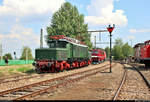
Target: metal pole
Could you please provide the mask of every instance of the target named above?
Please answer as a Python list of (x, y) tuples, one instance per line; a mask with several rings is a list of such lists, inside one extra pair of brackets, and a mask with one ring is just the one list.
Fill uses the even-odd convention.
[(2, 60), (2, 44), (0, 44), (0, 52), (1, 62)]
[(26, 49), (26, 63), (27, 65), (28, 55), (28, 49)]
[(40, 48), (43, 48), (43, 29), (41, 29), (41, 33), (40, 40)]
[(130, 40), (131, 42), (131, 48), (132, 46), (132, 39)]
[[(101, 32), (99, 32), (99, 42), (101, 42)], [(100, 44), (100, 46), (101, 46), (101, 45)]]
[(111, 46), (112, 48), (111, 41), (112, 43), (111, 39), (112, 40), (111, 38), (112, 36), (110, 32), (110, 73), (113, 71), (111, 70), (112, 68), (111, 69), (112, 65), (111, 67), (112, 61), (112, 49)]
[(94, 36), (95, 44), (95, 49), (96, 47), (96, 36)]

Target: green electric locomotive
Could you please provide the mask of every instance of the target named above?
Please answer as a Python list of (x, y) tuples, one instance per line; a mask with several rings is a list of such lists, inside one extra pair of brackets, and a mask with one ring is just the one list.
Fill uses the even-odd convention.
[(48, 72), (57, 72), (65, 70), (74, 69), (72, 68), (77, 68), (89, 65), (91, 62), (91, 54), (88, 50), (88, 46), (84, 45), (84, 44), (77, 40), (72, 38), (66, 37), (63, 35), (56, 35), (54, 36), (50, 36), (50, 41), (49, 39), (48, 44), (49, 48), (44, 48), (36, 49), (35, 52), (35, 62), (33, 64), (37, 73)]

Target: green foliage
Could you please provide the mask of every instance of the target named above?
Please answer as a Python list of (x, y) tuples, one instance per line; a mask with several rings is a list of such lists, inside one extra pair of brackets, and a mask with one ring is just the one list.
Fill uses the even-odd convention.
[(122, 47), (117, 45), (115, 45), (113, 49), (113, 53), (115, 61), (116, 60), (120, 60), (124, 58), (122, 51)]
[(107, 58), (109, 58), (110, 54), (110, 48), (108, 47), (106, 47), (105, 50)]
[(7, 56), (9, 60), (12, 60), (12, 57), (10, 53), (8, 53), (4, 55), (3, 58), (4, 60), (6, 57)]
[(23, 46), (23, 50), (22, 55), (20, 59), (21, 60), (26, 60), (26, 55), (28, 59), (29, 60), (33, 60), (32, 53), (31, 49), (29, 47), (25, 46), (24, 48)]
[(75, 38), (86, 43), (90, 48), (92, 47), (92, 43), (90, 41), (90, 34), (87, 33), (88, 27), (88, 25), (86, 24), (84, 24), (84, 16), (83, 14), (79, 14), (78, 10), (76, 6), (72, 6), (69, 2), (65, 2), (67, 3), (64, 3), (58, 11), (54, 13), (54, 14), (51, 21), (51, 25), (48, 27), (47, 28), (47, 32), (48, 34), (46, 40), (47, 43), (50, 38), (48, 37), (51, 35), (66, 35), (64, 36)]
[(132, 47), (127, 44), (129, 43), (125, 43), (125, 45), (122, 40), (123, 39), (118, 38), (115, 40), (115, 44), (112, 51), (112, 55), (113, 55), (115, 60), (120, 60), (125, 58), (126, 57), (133, 55), (133, 48)]
[(123, 42), (121, 38), (117, 38), (115, 41), (115, 45), (118, 46), (122, 47), (123, 46)]
[(127, 44), (129, 43), (125, 43), (122, 48), (123, 55), (126, 57), (134, 55), (133, 54), (133, 48), (132, 47)]
[(17, 71), (19, 72), (23, 72), (23, 73), (28, 71), (32, 69), (31, 68), (23, 67), (22, 68), (18, 68)]

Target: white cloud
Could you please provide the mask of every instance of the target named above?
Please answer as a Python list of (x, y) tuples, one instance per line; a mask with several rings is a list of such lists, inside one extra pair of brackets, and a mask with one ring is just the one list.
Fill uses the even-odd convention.
[(135, 36), (131, 36), (133, 35), (129, 36), (128, 35), (128, 39), (132, 39), (131, 40), (135, 39)]
[(0, 15), (14, 15), (18, 17), (23, 17), (28, 15), (32, 15), (39, 14), (39, 15), (49, 13), (47, 14), (51, 13), (51, 14), (55, 12), (57, 10), (58, 10), (61, 5), (61, 4), (65, 2), (65, 0), (3, 0), (3, 2), (1, 6), (0, 7), (0, 13), (1, 11)]
[[(1, 4), (0, 5), (0, 43), (4, 44), (3, 45), (3, 54), (6, 53), (11, 53), (15, 50), (18, 51), (17, 53), (21, 54), (21, 50), (23, 46), (29, 46), (32, 50), (34, 56), (34, 49), (40, 47), (40, 29), (42, 26), (43, 25), (49, 25), (50, 21), (48, 20), (50, 20), (53, 13), (58, 10), (65, 1), (66, 0), (3, 0)], [(46, 47), (46, 44), (45, 39), (43, 39), (44, 43), (44, 47)], [(44, 36), (46, 33), (47, 32), (44, 32)]]
[(121, 0), (116, 0), (114, 1), (119, 2)]
[(0, 34), (0, 38), (6, 40), (11, 44), (14, 44), (10, 41), (14, 41), (14, 40), (18, 42), (23, 44), (24, 46), (29, 45), (31, 45), (33, 43), (37, 45), (39, 45), (39, 35), (35, 34), (33, 30), (34, 29), (28, 28), (24, 28), (24, 27), (20, 25), (16, 25), (12, 27), (9, 34)]
[[(28, 28), (26, 28), (20, 25), (16, 25), (12, 27), (9, 34), (0, 34), (1, 44), (2, 42), (3, 46), (4, 53), (9, 52), (9, 54), (12, 50), (15, 51), (16, 49), (20, 50), (19, 54), (21, 55), (21, 50), (23, 46), (28, 46), (33, 49), (38, 48), (40, 45), (40, 36), (39, 34), (35, 34), (33, 30), (34, 29)], [(34, 50), (32, 50), (33, 52), (34, 54)]]
[(150, 32), (150, 29), (130, 29), (129, 32), (132, 33), (145, 33)]
[(115, 1), (113, 0), (91, 0), (91, 4), (87, 6), (87, 9), (89, 16), (87, 16), (85, 17), (85, 21), (91, 25), (92, 26), (96, 26), (110, 24), (114, 24), (118, 26), (126, 26), (128, 21), (126, 15), (124, 15), (124, 11), (122, 10), (117, 10), (114, 12), (113, 13), (114, 7), (113, 2)]

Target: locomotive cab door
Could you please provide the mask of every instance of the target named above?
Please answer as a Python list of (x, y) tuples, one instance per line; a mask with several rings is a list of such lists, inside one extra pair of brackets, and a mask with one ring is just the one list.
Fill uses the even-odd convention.
[(67, 44), (68, 54), (68, 58), (72, 58), (73, 56), (73, 45), (69, 43)]

